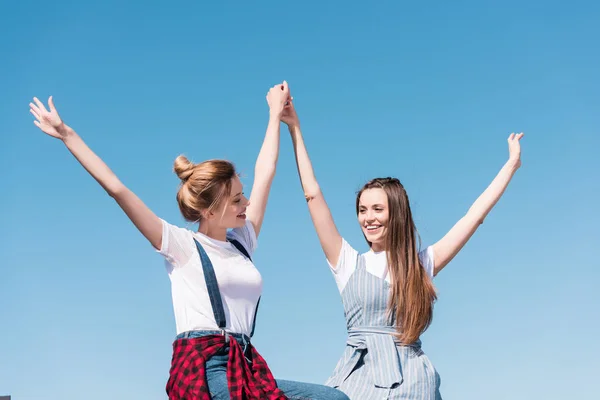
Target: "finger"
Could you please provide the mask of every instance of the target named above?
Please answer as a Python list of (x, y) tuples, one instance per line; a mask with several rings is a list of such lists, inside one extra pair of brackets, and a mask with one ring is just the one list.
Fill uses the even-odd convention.
[[(48, 112), (45, 107), (43, 103), (36, 97), (35, 96), (33, 100), (34, 100), (39, 109), (39, 110), (43, 110), (44, 112)], [(40, 112), (39, 114), (41, 114)]]
[(39, 128), (41, 129), (41, 125), (39, 121), (35, 120), (37, 121), (33, 121), (34, 125), (35, 125)]
[(29, 103), (30, 109), (31, 110), (32, 110), (37, 113), (36, 114), (40, 115), (42, 114), (40, 110), (37, 106), (32, 103)]
[(40, 116), (32, 109), (30, 107), (30, 112), (38, 121), (41, 120)]
[(290, 92), (289, 91), (289, 87), (287, 81), (284, 80), (282, 84), (282, 90), (286, 93)]
[(519, 140), (524, 136), (524, 133), (522, 132), (519, 134), (518, 134), (516, 139)]
[(48, 100), (48, 103), (51, 111), (56, 112), (56, 110), (55, 106), (53, 102), (53, 96), (50, 96)]

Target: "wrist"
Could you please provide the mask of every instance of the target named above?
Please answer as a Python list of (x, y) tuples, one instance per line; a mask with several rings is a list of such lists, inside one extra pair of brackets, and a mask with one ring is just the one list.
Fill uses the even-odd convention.
[(69, 134), (72, 129), (63, 122), (61, 122), (61, 124), (55, 128), (59, 134), (64, 135), (65, 135)]
[(276, 110), (270, 109), (269, 118), (272, 121), (281, 121), (282, 110)]
[(70, 127), (63, 123), (58, 127), (56, 129), (58, 133), (59, 133), (62, 140), (66, 143), (70, 140), (76, 136), (76, 134), (74, 130)]
[(297, 132), (300, 131), (300, 126), (299, 122), (294, 122), (296, 123), (289, 124), (288, 127), (289, 132), (292, 134)]
[(509, 158), (509, 159), (505, 165), (512, 171), (515, 171), (520, 167), (521, 163), (520, 159), (518, 158)]

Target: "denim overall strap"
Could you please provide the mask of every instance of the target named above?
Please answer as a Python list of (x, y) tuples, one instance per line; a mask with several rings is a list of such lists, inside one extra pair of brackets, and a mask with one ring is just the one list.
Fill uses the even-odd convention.
[[(231, 244), (233, 245), (243, 254), (251, 261), (253, 261), (252, 260), (249, 254), (243, 245), (238, 241), (234, 239), (230, 239)], [(260, 297), (259, 297), (255, 311), (250, 337), (253, 337), (255, 329), (256, 322), (256, 318), (260, 301)]]
[(238, 241), (234, 239), (229, 239), (229, 242), (236, 247), (238, 251), (239, 251), (250, 260), (251, 260), (251, 258), (249, 254), (243, 245)]
[(212, 307), (216, 323), (220, 329), (225, 329), (226, 325), (226, 317), (216, 277), (212, 263), (206, 252), (198, 241), (194, 239), (197, 249), (199, 253), (203, 271), (209, 297)]

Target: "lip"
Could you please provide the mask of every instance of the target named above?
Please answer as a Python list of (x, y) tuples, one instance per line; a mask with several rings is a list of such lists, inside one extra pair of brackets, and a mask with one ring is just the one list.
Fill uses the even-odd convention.
[(377, 228), (373, 229), (368, 229), (365, 225), (364, 229), (367, 233), (371, 234), (380, 232), (381, 228), (382, 230), (382, 225), (378, 225)]
[(242, 219), (246, 219), (246, 214), (244, 213), (237, 215), (237, 218)]

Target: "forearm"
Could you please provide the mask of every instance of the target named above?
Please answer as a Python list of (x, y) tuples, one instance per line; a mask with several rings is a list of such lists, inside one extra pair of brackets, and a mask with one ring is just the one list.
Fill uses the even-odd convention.
[(483, 223), (485, 218), (501, 197), (506, 189), (512, 178), (519, 167), (517, 162), (509, 160), (503, 167), (488, 187), (478, 198), (473, 204), (465, 216), (464, 219), (475, 221), (479, 224)]
[(299, 126), (292, 126), (290, 130), (298, 171), (305, 196), (308, 201), (312, 199), (320, 194), (320, 188), (317, 181), (302, 135), (301, 130)]
[(117, 177), (101, 159), (92, 151), (72, 128), (65, 125), (61, 129), (66, 135), (63, 141), (67, 148), (79, 162), (106, 191), (110, 195), (114, 197), (125, 188)]
[(435, 265), (434, 268), (434, 274), (439, 273), (456, 255), (461, 250), (477, 229), (483, 222), (487, 215), (495, 205), (503, 194), (516, 171), (521, 166), (520, 157), (520, 148), (519, 141), (524, 134), (515, 135), (513, 132), (508, 139), (509, 145), (509, 159), (488, 187), (477, 199), (470, 208), (466, 215), (457, 222), (443, 238), (433, 245)]
[(271, 182), (274, 177), (279, 154), (280, 140), (280, 118), (271, 114), (268, 124), (264, 140), (255, 165), (255, 179), (259, 179), (264, 182)]

